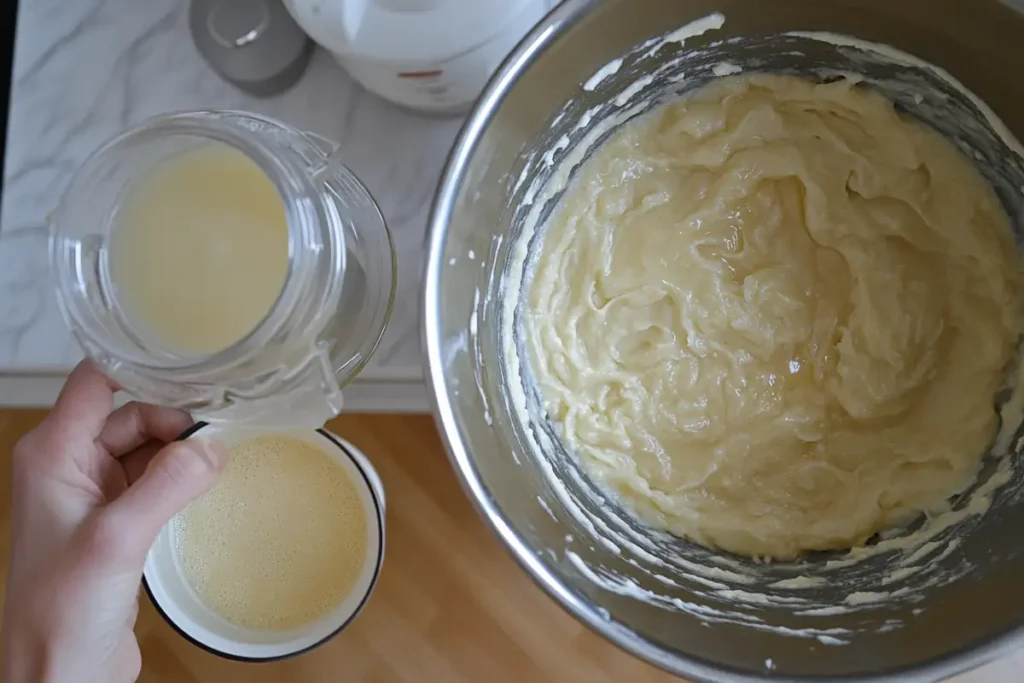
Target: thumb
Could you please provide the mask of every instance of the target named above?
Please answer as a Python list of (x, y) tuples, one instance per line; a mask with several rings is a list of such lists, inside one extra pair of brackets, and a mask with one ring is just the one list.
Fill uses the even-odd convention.
[(227, 451), (222, 445), (199, 437), (170, 443), (155, 455), (140, 478), (107, 506), (103, 513), (105, 524), (109, 526), (111, 534), (117, 537), (117, 545), (125, 550), (125, 561), (142, 563), (157, 535), (173, 516), (212, 487), (227, 463)]

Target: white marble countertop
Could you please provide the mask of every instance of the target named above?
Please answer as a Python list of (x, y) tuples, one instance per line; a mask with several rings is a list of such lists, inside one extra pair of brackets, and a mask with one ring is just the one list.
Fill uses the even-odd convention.
[(109, 138), (149, 116), (178, 110), (212, 108), (244, 109), (271, 116), (340, 143), (346, 162), (378, 201), (393, 235), (398, 257), (399, 291), (389, 329), (373, 360), (346, 395), (347, 405), (354, 410), (428, 411), (422, 376), (419, 343), (419, 291), (425, 256), (426, 218), (436, 183), (461, 120), (427, 118), (404, 111), (361, 89), (322, 51), (318, 51), (301, 80), (289, 92), (262, 100), (238, 91), (213, 73), (196, 51), (186, 25), (187, 3), (177, 0), (93, 0), (69, 3), (58, 0), (21, 1), (18, 17), (0, 232), (0, 405), (46, 405), (53, 399), (65, 374), (81, 356), (59, 314), (48, 273), (45, 221), (75, 170), (88, 154)]

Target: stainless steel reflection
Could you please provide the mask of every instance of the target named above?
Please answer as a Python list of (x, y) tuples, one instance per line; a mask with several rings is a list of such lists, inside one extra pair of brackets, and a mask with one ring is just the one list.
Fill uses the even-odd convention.
[[(424, 307), (424, 342), (439, 425), (463, 484), (486, 520), (532, 577), (577, 618), (626, 649), (670, 671), (700, 680), (747, 681), (758, 680), (935, 681), (976, 665), (1024, 642), (1024, 565), (1022, 473), (996, 496), (991, 511), (963, 528), (958, 550), (934, 564), (963, 569), (957, 581), (932, 587), (908, 584), (920, 601), (898, 600), (841, 614), (808, 616), (780, 604), (736, 606), (705, 589), (672, 562), (659, 567), (625, 545), (618, 554), (597, 543), (562, 502), (571, 495), (599, 519), (610, 506), (575, 468), (574, 460), (556, 445), (546, 457), (568, 493), (557, 493), (526, 443), (527, 434), (549, 432), (543, 420), (522, 424), (511, 406), (502, 354), (501, 281), (524, 216), (524, 195), (532, 181), (549, 173), (537, 159), (576, 126), (586, 111), (613, 98), (644, 75), (658, 75), (650, 83), (652, 105), (701, 83), (699, 76), (672, 80), (675, 70), (656, 71), (670, 58), (681, 57), (679, 70), (698, 75), (710, 60), (726, 59), (757, 70), (815, 74), (822, 64), (842, 69), (849, 57), (840, 50), (789, 41), (778, 34), (796, 30), (828, 31), (892, 45), (945, 69), (988, 103), (1018, 138), (1024, 138), (1024, 16), (1018, 6), (995, 0), (607, 0), (567, 0), (523, 41), (493, 78), (454, 146), (433, 207)], [(1024, 226), (1024, 161), (997, 142), (973, 105), (954, 92), (943, 92), (949, 110), (921, 117), (951, 137), (966, 116), (980, 124), (962, 142), (979, 156), (979, 167), (994, 184), (1020, 235)], [(684, 54), (665, 47), (652, 58), (628, 58), (620, 70), (591, 92), (580, 85), (604, 65), (643, 42), (716, 11), (726, 15), (723, 29), (687, 41)], [(767, 566), (732, 557), (759, 579), (750, 589), (769, 591), (771, 582), (798, 572), (814, 574), (820, 571), (824, 554), (795, 566)], [(704, 563), (716, 561), (709, 551), (641, 529), (663, 558), (681, 557)], [(914, 70), (859, 64), (890, 80), (886, 93), (913, 114), (899, 78), (929, 79)], [(853, 586), (875, 584), (892, 558), (882, 555), (850, 571)], [(589, 579), (574, 560), (597, 572), (629, 578), (638, 590), (618, 592)], [(846, 594), (833, 581), (806, 593), (818, 604), (837, 605)], [(806, 629), (819, 633), (835, 628), (843, 644), (791, 635)], [(701, 618), (700, 611), (724, 609), (740, 616), (731, 620)], [(641, 599), (645, 589), (667, 596), (668, 606)], [(941, 82), (925, 84), (942, 92)]]

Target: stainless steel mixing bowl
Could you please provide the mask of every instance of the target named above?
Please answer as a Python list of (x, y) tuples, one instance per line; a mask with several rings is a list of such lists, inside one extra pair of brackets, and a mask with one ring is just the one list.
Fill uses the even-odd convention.
[[(971, 516), (934, 538), (909, 577), (891, 573), (910, 558), (893, 550), (840, 569), (825, 567), (840, 555), (821, 553), (792, 564), (766, 564), (718, 554), (640, 526), (592, 484), (552, 435), (533, 391), (526, 390), (532, 417), (519, 419), (508, 390), (518, 380), (504, 361), (502, 308), (511, 250), (552, 164), (616, 107), (608, 103), (636, 91), (641, 111), (708, 80), (712, 65), (726, 59), (749, 70), (795, 72), (823, 79), (844, 69), (866, 73), (868, 86), (880, 88), (911, 116), (918, 116), (957, 142), (993, 184), (1020, 234), (1024, 228), (1024, 162), (999, 137), (980, 106), (927, 68), (872, 59), (860, 51), (782, 33), (798, 30), (828, 31), (891, 45), (945, 69), (988, 104), (1018, 138), (1024, 138), (1024, 9), (998, 0), (569, 0), (557, 8), (524, 40), (491, 81), (453, 149), (433, 210), (425, 300), (424, 337), (439, 425), (466, 489), (487, 521), (530, 575), (573, 615), (620, 646), (674, 673), (701, 680), (937, 680), (978, 664), (1024, 641), (1024, 466), (1013, 467), (1011, 481), (995, 491), (988, 514)], [(725, 15), (721, 29), (652, 50), (658, 36), (716, 11)], [(593, 88), (582, 87), (602, 66), (625, 54), (621, 68)], [(816, 577), (811, 587), (793, 588), (800, 576)], [(987, 482), (996, 465), (989, 462), (979, 481)], [(542, 205), (549, 213), (558, 196)]]

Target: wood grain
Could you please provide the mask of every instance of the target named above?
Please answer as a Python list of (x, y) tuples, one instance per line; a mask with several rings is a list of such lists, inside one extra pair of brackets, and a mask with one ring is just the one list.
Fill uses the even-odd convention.
[[(467, 682), (652, 682), (677, 680), (615, 648), (567, 615), (529, 580), (485, 527), (462, 492), (444, 454), (432, 421), (426, 416), (357, 415), (338, 418), (327, 426), (363, 450), (380, 472), (387, 494), (387, 553), (380, 582), (365, 610), (350, 628), (320, 648), (296, 658), (269, 664), (244, 664), (224, 660), (193, 647), (174, 632), (143, 597), (136, 629), (144, 659), (140, 683), (268, 683), (288, 680), (300, 683)], [(0, 561), (5, 567), (9, 556), (10, 451), (18, 438), (44, 418), (44, 411), (0, 410), (0, 500), (3, 504), (0, 520)]]

